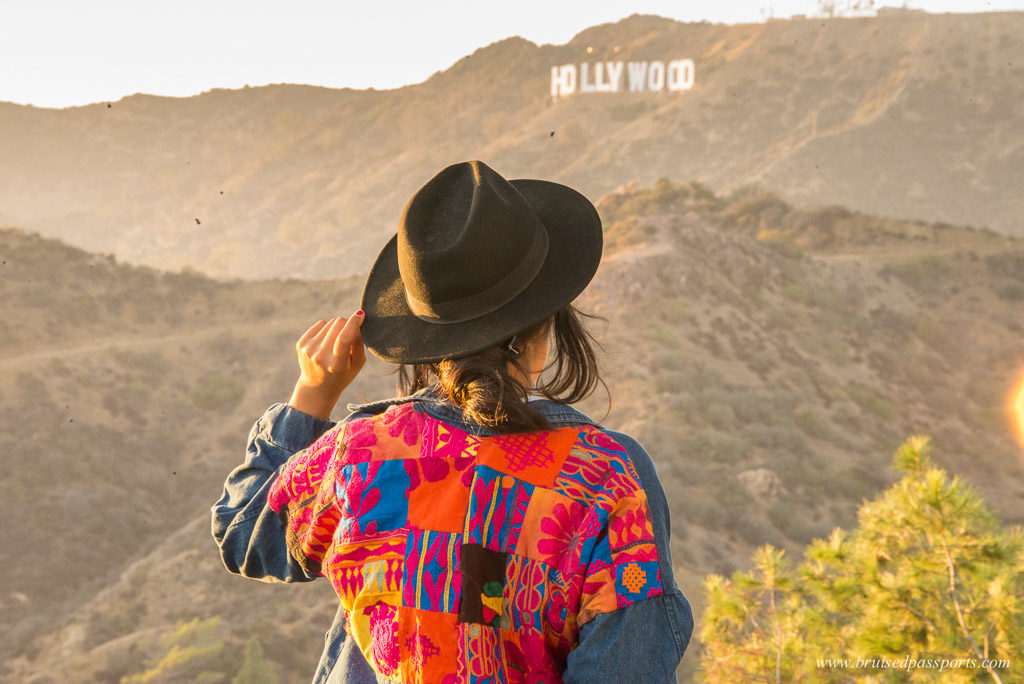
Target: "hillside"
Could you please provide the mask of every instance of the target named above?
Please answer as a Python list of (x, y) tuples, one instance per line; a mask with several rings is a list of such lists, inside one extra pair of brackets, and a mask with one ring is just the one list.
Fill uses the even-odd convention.
[(738, 549), (768, 539), (778, 544), (824, 535), (835, 525), (850, 526), (856, 502), (886, 484), (888, 459), (902, 436), (922, 433), (934, 436), (940, 465), (968, 478), (1009, 522), (1023, 519), (1024, 457), (1012, 434), (1006, 397), (1024, 369), (1024, 242), (987, 231), (875, 218), (838, 207), (799, 210), (769, 194), (754, 192), (716, 198), (705, 186), (659, 183), (652, 191), (629, 187), (600, 201), (612, 243), (593, 308), (610, 319), (609, 330), (635, 330), (612, 355), (617, 393), (636, 398), (611, 417), (652, 445), (652, 452), (672, 454), (662, 472), (685, 519), (717, 533), (691, 542), (685, 554), (697, 569), (733, 567)]
[[(225, 577), (208, 534), (207, 510), (218, 495), (225, 473), (237, 462), (253, 419), (271, 402), (287, 400), (294, 378), (294, 339), (312, 322), (357, 302), (361, 280), (218, 283), (193, 273), (171, 273), (131, 266), (13, 229), (0, 230), (0, 424), (0, 447), (9, 465), (0, 487), (9, 508), (0, 544), (0, 607), (6, 627), (0, 639), (0, 680), (21, 681), (9, 673), (13, 657), (65, 658), (83, 649), (118, 650), (107, 641), (135, 631), (136, 622), (151, 612), (160, 615), (162, 629), (201, 610), (194, 601), (207, 585), (217, 594)], [(137, 578), (124, 596), (111, 601), (111, 587), (157, 563), (141, 561), (154, 556), (177, 567), (159, 583), (162, 600), (136, 594)], [(58, 681), (117, 680), (105, 659), (90, 658), (59, 677)], [(163, 557), (159, 549), (187, 537), (191, 555)], [(57, 641), (34, 645), (33, 638), (68, 622), (72, 625)], [(366, 396), (377, 396), (391, 385), (379, 378), (360, 385)], [(182, 570), (181, 563), (207, 571), (195, 586)], [(139, 666), (136, 639), (120, 642), (133, 647), (125, 662)], [(160, 629), (137, 636), (145, 644), (159, 637)]]
[[(890, 452), (910, 433), (932, 434), (937, 464), (969, 480), (1007, 523), (1024, 522), (1024, 459), (1009, 427), (1005, 398), (1024, 366), (1024, 242), (989, 231), (878, 218), (836, 207), (801, 209), (749, 188), (724, 197), (702, 185), (659, 182), (649, 189), (630, 184), (598, 202), (606, 224), (607, 255), (581, 306), (608, 319), (595, 330), (606, 343), (605, 364), (614, 403), (606, 423), (633, 433), (647, 446), (659, 468), (673, 511), (673, 551), (678, 580), (701, 611), (700, 577), (744, 566), (753, 548), (768, 541), (793, 551), (837, 525), (851, 526), (858, 502), (888, 485)], [(292, 342), (308, 322), (353, 306), (362, 278), (333, 281), (211, 281), (195, 273), (156, 272), (11, 229), (0, 232), (1, 447), (15, 465), (0, 485), (11, 520), (0, 539), (2, 603), (8, 629), (0, 642), (0, 678), (15, 681), (110, 681), (157, 666), (161, 656), (206, 628), (203, 644), (214, 645), (161, 681), (206, 673), (225, 682), (239, 669), (244, 645), (256, 635), (268, 663), (286, 681), (308, 681), (334, 604), (326, 586), (292, 588), (245, 582), (224, 573), (208, 533), (207, 513), (228, 470), (239, 460), (248, 426), (270, 402), (285, 399), (294, 377)], [(382, 363), (370, 364), (352, 395), (370, 397), (388, 395), (394, 382)], [(607, 411), (606, 397), (596, 395), (583, 408), (597, 418)], [(218, 621), (190, 627), (188, 620)]]
[[(1024, 237), (1024, 115), (1024, 12), (950, 15), (884, 10), (877, 19), (798, 19), (746, 25), (687, 24), (645, 15), (585, 30), (566, 45), (538, 45), (514, 37), (479, 50), (421, 84), (390, 91), (357, 91), (286, 85), (212, 92), (181, 99), (142, 95), (59, 111), (0, 103), (0, 225), (15, 225), (124, 260), (175, 270), (187, 265), (213, 275), (236, 277), (336, 277), (362, 272), (393, 229), (407, 196), (442, 166), (460, 159), (482, 158), (507, 176), (559, 179), (596, 198), (630, 179), (647, 185), (662, 177), (682, 183), (697, 179), (722, 193), (753, 182), (799, 204), (838, 204), (877, 215), (981, 226)], [(583, 94), (551, 101), (550, 67), (603, 60), (634, 61), (693, 58), (696, 86), (686, 92)]]

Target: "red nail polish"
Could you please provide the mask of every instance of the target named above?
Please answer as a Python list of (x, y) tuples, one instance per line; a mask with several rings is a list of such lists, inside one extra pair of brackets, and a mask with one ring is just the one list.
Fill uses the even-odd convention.
[(355, 315), (358, 316), (363, 316), (364, 314), (363, 309), (362, 311), (361, 309), (357, 311)]

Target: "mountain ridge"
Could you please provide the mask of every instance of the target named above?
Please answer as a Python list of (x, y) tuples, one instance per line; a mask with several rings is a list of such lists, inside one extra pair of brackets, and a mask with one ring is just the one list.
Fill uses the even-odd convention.
[[(481, 158), (508, 177), (540, 177), (566, 183), (596, 198), (628, 181), (700, 180), (721, 193), (753, 183), (803, 205), (839, 204), (878, 215), (992, 227), (1009, 234), (1024, 234), (1022, 122), (1024, 48), (1012, 37), (1024, 30), (1024, 13), (956, 15), (893, 13), (870, 19), (800, 19), (736, 25), (683, 23), (642, 14), (584, 30), (564, 45), (538, 45), (518, 36), (481, 48), (420, 83), (390, 90), (343, 90), (285, 84), (235, 90), (215, 89), (187, 99), (140, 95), (64, 111), (0, 104), (0, 224), (17, 225), (134, 262), (178, 270), (185, 265), (219, 277), (330, 277), (360, 272), (392, 233), (406, 198), (440, 168), (457, 159)], [(596, 60), (669, 59), (694, 58), (697, 84), (685, 93), (609, 93), (550, 99), (550, 66)]]

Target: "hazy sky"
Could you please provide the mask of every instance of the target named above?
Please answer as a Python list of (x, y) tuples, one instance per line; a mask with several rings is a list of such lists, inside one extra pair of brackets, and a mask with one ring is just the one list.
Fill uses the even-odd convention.
[[(284, 82), (360, 88), (388, 88), (419, 82), (484, 45), (517, 34), (537, 43), (564, 43), (585, 27), (618, 20), (635, 12), (657, 14), (682, 20), (736, 23), (760, 21), (769, 6), (775, 18), (814, 11), (816, 0), (665, 0), (626, 2), (598, 0), (491, 2), (484, 0), (359, 1), (279, 0), (0, 0), (0, 100), (46, 107), (63, 107), (116, 99), (138, 92), (186, 97), (215, 87), (229, 88)], [(970, 12), (1024, 8), (1024, 0), (909, 0), (908, 6), (934, 12)], [(876, 0), (876, 6), (901, 6), (904, 0)]]

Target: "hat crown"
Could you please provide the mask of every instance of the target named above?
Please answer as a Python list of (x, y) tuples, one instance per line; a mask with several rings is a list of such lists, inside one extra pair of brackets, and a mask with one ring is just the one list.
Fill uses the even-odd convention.
[(531, 206), (511, 183), (479, 160), (454, 164), (444, 169), (415, 193), (405, 207), (399, 225), (397, 240), (398, 267), (408, 304), (414, 315), (423, 320), (440, 324), (461, 322), (480, 317), (498, 309), (521, 293), (533, 280), (544, 264), (548, 249), (548, 233)]

